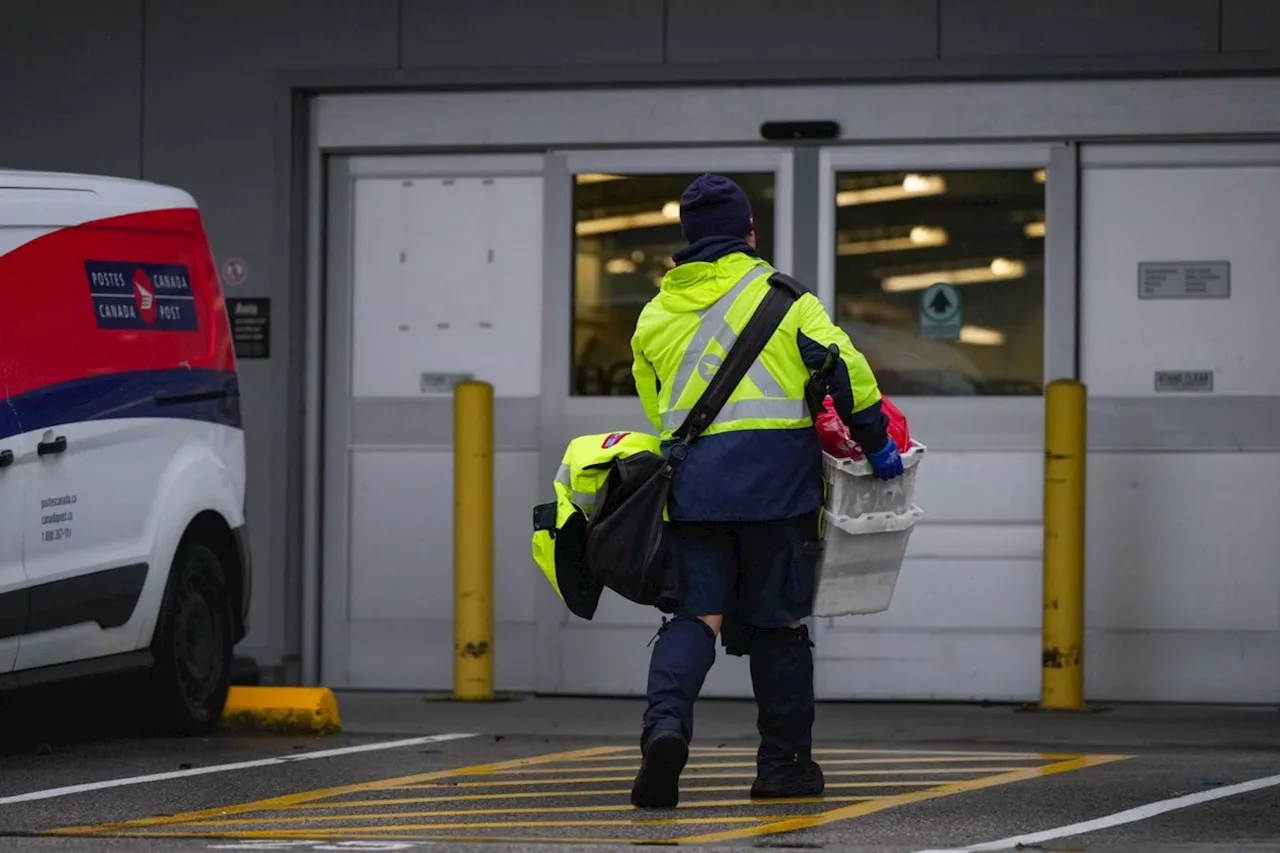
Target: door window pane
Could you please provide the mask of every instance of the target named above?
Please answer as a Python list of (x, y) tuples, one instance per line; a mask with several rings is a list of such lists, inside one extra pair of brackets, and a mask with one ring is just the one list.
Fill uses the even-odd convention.
[(893, 173), (841, 172), (836, 175), (835, 319), (867, 357), (886, 395), (1037, 395), (1042, 392), (1044, 279), (1044, 170), (1023, 169)]
[[(635, 395), (630, 340), (641, 309), (656, 294), (663, 275), (673, 266), (672, 255), (685, 245), (679, 225), (679, 196), (699, 172), (672, 174), (576, 174), (573, 198), (575, 223), (572, 366), (571, 389), (576, 396)], [(757, 229), (758, 250), (767, 261), (774, 257), (774, 173), (728, 174), (744, 191), (751, 201)]]

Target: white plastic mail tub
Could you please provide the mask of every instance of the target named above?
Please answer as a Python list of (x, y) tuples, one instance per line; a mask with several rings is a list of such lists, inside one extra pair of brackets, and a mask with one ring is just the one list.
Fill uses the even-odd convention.
[(857, 518), (868, 513), (889, 513), (902, 514), (910, 512), (913, 505), (917, 468), (927, 447), (913, 440), (910, 446), (902, 455), (904, 474), (889, 481), (876, 479), (867, 460), (841, 459), (823, 453), (824, 473), (828, 484), (827, 509), (837, 517)]
[(854, 518), (824, 513), (824, 552), (820, 563), (813, 615), (826, 617), (881, 612), (889, 607), (911, 533), (923, 514), (919, 507), (911, 506), (906, 513), (873, 513)]

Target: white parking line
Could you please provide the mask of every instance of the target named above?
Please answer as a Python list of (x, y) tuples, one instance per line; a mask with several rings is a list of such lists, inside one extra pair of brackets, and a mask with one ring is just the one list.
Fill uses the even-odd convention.
[(270, 766), (377, 751), (396, 749), (475, 737), (473, 733), (449, 733), (324, 750), (311, 753), (295, 754), (271, 758), (193, 768), (183, 770), (66, 786), (4, 797), (0, 797), (0, 805), (5, 805), (49, 799), (94, 791), (197, 776)]
[(1224, 798), (1280, 785), (1280, 774), (1147, 804), (1095, 819), (1037, 832), (959, 848), (917, 851), (917, 853), (983, 853), (1039, 844), (1043, 842), (1093, 832), (1143, 820), (1172, 811)]

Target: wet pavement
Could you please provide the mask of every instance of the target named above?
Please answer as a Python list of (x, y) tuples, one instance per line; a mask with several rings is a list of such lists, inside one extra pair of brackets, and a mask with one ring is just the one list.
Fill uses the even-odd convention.
[(822, 798), (752, 803), (754, 710), (748, 702), (703, 702), (698, 708), (697, 737), (676, 810), (638, 812), (627, 799), (639, 758), (635, 728), (642, 705), (636, 701), (528, 699), (482, 705), (429, 701), (422, 696), (353, 694), (341, 697), (346, 732), (328, 737), (221, 735), (207, 739), (154, 739), (97, 716), (78, 738), (60, 734), (53, 715), (21, 721), (34, 735), (14, 738), (17, 720), (0, 709), (0, 723), (11, 741), (0, 757), (0, 851), (348, 850), (614, 848), (638, 844), (737, 849), (776, 847), (897, 853), (1017, 848), (1125, 853), (1181, 851), (1280, 851), (1280, 714), (1273, 709), (1118, 708), (1085, 715), (1045, 715), (1000, 708), (823, 704), (815, 732), (828, 785)]

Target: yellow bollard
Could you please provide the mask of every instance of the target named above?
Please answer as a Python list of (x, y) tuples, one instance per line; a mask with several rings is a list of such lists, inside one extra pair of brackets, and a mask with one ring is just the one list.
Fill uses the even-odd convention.
[(489, 383), (469, 381), (458, 384), (455, 389), (454, 434), (454, 639), (455, 647), (453, 699), (458, 700), (493, 700), (493, 665), (493, 388)]
[(1055, 380), (1045, 390), (1045, 436), (1043, 622), (1041, 710), (1084, 711), (1083, 688), (1085, 497), (1087, 390), (1083, 384), (1069, 380)]

